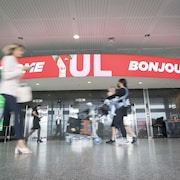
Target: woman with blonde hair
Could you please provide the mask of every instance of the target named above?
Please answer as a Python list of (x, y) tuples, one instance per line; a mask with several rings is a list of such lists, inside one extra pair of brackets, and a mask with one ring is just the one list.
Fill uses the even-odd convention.
[(30, 68), (29, 66), (25, 66), (21, 67), (18, 64), (18, 58), (22, 57), (24, 53), (24, 48), (22, 45), (18, 44), (14, 43), (16, 44), (12, 44), (5, 46), (2, 50), (4, 56), (2, 59), (2, 65), (1, 84), (0, 93), (4, 96), (5, 100), (4, 115), (4, 119), (5, 121), (9, 119), (9, 116), (10, 112), (14, 112), (14, 125), (15, 135), (17, 140), (17, 144), (15, 148), (15, 153), (20, 153), (24, 154), (31, 153), (33, 152), (27, 148), (25, 144), (23, 135), (19, 120), (20, 109), (16, 99), (17, 95), (17, 90), (19, 86), (21, 76), (22, 76), (24, 71), (28, 71)]

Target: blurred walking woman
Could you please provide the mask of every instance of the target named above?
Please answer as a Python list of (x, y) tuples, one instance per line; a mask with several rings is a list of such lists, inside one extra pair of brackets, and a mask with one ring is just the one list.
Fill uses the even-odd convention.
[(118, 102), (118, 106), (115, 112), (115, 116), (113, 117), (112, 126), (111, 124), (112, 130), (111, 139), (105, 143), (111, 144), (115, 142), (116, 138), (116, 129), (121, 130), (121, 131), (123, 138), (123, 143), (128, 143), (127, 138), (126, 130), (124, 124), (123, 120), (124, 116), (127, 116), (127, 108), (126, 99), (128, 95), (127, 83), (126, 79), (120, 79), (118, 82), (118, 89), (116, 90), (116, 94)]
[(17, 140), (17, 144), (15, 148), (15, 153), (20, 153), (24, 154), (31, 153), (33, 152), (27, 148), (25, 144), (23, 135), (19, 119), (20, 110), (18, 104), (16, 100), (17, 93), (17, 89), (19, 85), (21, 76), (22, 76), (23, 72), (23, 71), (27, 71), (31, 68), (30, 67), (24, 66), (23, 67), (19, 67), (17, 59), (23, 56), (24, 52), (24, 48), (22, 45), (18, 44), (13, 44), (5, 46), (2, 50), (4, 56), (2, 59), (2, 65), (3, 67), (2, 72), (2, 76), (0, 92), (5, 98), (6, 102), (5, 101), (4, 114), (4, 120), (8, 120), (10, 112), (14, 112), (14, 125), (15, 135)]

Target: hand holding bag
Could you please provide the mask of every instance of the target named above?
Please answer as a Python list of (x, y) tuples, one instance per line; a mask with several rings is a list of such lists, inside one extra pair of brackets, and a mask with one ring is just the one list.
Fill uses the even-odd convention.
[(17, 102), (19, 103), (23, 103), (32, 101), (32, 91), (31, 87), (26, 84), (23, 83), (22, 85), (21, 83), (17, 90)]

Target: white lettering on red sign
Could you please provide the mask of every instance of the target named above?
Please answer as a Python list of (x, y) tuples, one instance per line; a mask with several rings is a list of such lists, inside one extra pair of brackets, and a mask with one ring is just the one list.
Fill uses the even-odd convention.
[(90, 71), (90, 55), (85, 54), (84, 56), (83, 54), (83, 66), (82, 70), (78, 70), (77, 68), (78, 64), (77, 55), (73, 55), (72, 59), (70, 61), (70, 72), (72, 76), (77, 77), (83, 77), (87, 76)]
[(37, 62), (33, 67), (31, 66), (32, 67), (29, 72), (42, 72), (43, 70), (43, 69), (45, 62)]
[[(77, 77), (83, 77), (87, 76), (90, 72), (92, 65), (91, 66), (90, 56), (89, 54), (85, 54), (84, 56), (83, 54), (83, 66), (82, 70), (78, 70), (77, 68), (78, 62), (77, 55), (73, 55), (73, 56), (70, 62), (70, 72), (72, 76)], [(94, 56), (94, 64), (93, 62), (94, 68), (94, 76), (112, 76), (112, 71), (110, 70), (102, 70), (101, 67), (101, 56), (102, 55), (96, 54)]]
[(139, 70), (145, 72), (143, 71), (147, 71), (152, 72), (150, 71), (159, 72), (165, 72), (172, 73), (174, 72), (178, 74), (180, 73), (180, 64), (165, 63), (161, 63), (161, 64), (158, 62), (152, 62), (140, 61), (142, 62), (134, 61), (130, 61), (128, 70), (131, 71), (135, 71)]
[(97, 54), (95, 54), (94, 57), (94, 76), (111, 77), (112, 75), (112, 71), (110, 70), (102, 70), (101, 67), (101, 55)]
[[(36, 72), (42, 72), (44, 67), (45, 62), (32, 62), (34, 63), (29, 64), (31, 63), (25, 63), (24, 66), (30, 66), (32, 68), (28, 71), (31, 73)], [(22, 64), (19, 64), (22, 68), (23, 66)]]

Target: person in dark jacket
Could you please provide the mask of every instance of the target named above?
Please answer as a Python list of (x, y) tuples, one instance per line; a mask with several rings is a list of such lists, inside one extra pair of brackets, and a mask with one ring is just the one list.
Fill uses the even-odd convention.
[(112, 99), (116, 102), (116, 108), (115, 115), (114, 115), (111, 127), (112, 127), (112, 132), (111, 139), (105, 143), (110, 144), (111, 144), (115, 142), (116, 138), (116, 129), (122, 130), (121, 131), (123, 138), (123, 142), (125, 143), (129, 142), (127, 140), (127, 136), (126, 131), (123, 120), (124, 116), (127, 116), (127, 107), (126, 100), (128, 96), (127, 82), (126, 79), (119, 79), (118, 83), (118, 87), (119, 87), (116, 91), (116, 95), (115, 93), (116, 98)]
[(39, 110), (41, 109), (41, 105), (38, 105), (34, 107), (32, 111), (32, 116), (34, 117), (33, 122), (33, 127), (31, 128), (31, 132), (27, 135), (25, 139), (27, 143), (27, 141), (29, 136), (31, 136), (37, 129), (37, 134), (38, 138), (37, 139), (37, 143), (41, 143), (43, 142), (40, 137), (41, 128), (40, 123), (40, 121), (42, 117), (39, 115), (38, 110)]

